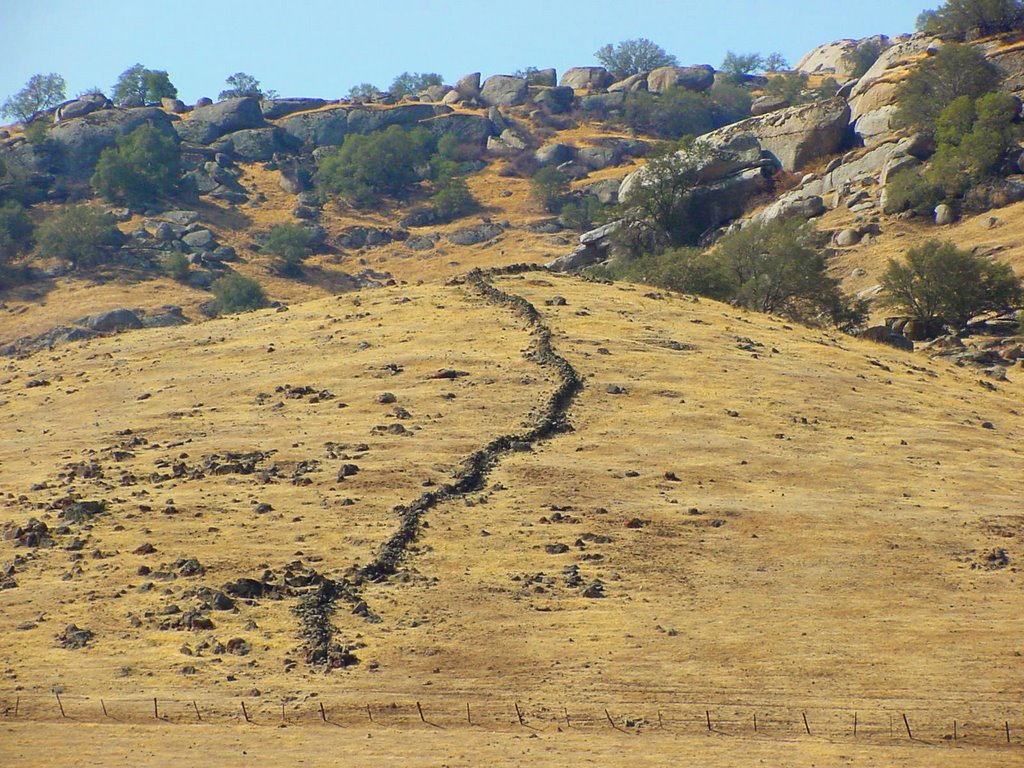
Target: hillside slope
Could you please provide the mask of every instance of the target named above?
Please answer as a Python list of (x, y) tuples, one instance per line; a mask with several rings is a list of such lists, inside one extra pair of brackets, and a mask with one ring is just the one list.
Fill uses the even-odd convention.
[[(60, 736), (96, 764), (143, 744), (155, 763), (172, 761), (170, 744), (201, 744), (215, 757), (249, 747), (278, 762), (313, 732), (344, 749), (409, 762), (444, 755), (527, 759), (513, 703), (541, 736), (530, 762), (557, 764), (578, 751), (609, 764), (624, 764), (620, 729), (647, 734), (646, 749), (728, 766), (757, 758), (797, 765), (859, 754), (858, 765), (1013, 764), (1020, 752), (1019, 694), (1024, 682), (1019, 616), (1024, 519), (1018, 511), (1022, 388), (1019, 374), (994, 386), (975, 372), (707, 302), (533, 272), (493, 278), (495, 288), (533, 303), (558, 350), (586, 381), (567, 413), (572, 430), (502, 454), (481, 488), (433, 508), (395, 575), (359, 585), (360, 606), (338, 599), (326, 618), (349, 666), (326, 673), (305, 663), (309, 622), (293, 610), (323, 583), (351, 577), (399, 527), (395, 509), (456, 477), (461, 461), (496, 437), (530, 428), (558, 381), (529, 355), (538, 334), (506, 307), (489, 304), (471, 284), (396, 286), (172, 329), (138, 331), (6, 362), (0, 388), (0, 482), (4, 490), (0, 557), (16, 587), (0, 590), (0, 630), (9, 641), (1, 653), (0, 709), (19, 716), (2, 724), (18, 765), (45, 764), (55, 711), (54, 689), (75, 721)], [(258, 723), (290, 721), (292, 730), (256, 743), (236, 725), (240, 700)], [(193, 700), (205, 715), (201, 732), (128, 727), (152, 717), (153, 697), (171, 722), (193, 722)], [(369, 742), (317, 732), (321, 701), (338, 725), (384, 729)], [(422, 737), (415, 702), (453, 738)], [(700, 736), (706, 714), (735, 738), (723, 743)], [(93, 633), (82, 648), (63, 649), (69, 623)], [(907, 713), (916, 742), (889, 731)], [(99, 699), (123, 725), (112, 731), (99, 710)], [(965, 740), (948, 743), (954, 718)], [(74, 501), (104, 501), (104, 510), (74, 505)]]

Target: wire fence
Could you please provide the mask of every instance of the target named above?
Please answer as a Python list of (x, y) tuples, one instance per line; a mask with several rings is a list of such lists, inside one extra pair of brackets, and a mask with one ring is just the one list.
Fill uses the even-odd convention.
[(333, 701), (313, 693), (281, 702), (264, 697), (197, 699), (134, 697), (71, 696), (52, 694), (0, 694), (0, 717), (30, 721), (66, 721), (70, 723), (88, 723), (245, 724), (256, 726), (302, 725), (306, 726), (400, 728), (426, 727), (443, 729), (478, 728), (498, 731), (511, 729), (544, 730), (568, 729), (583, 730), (611, 729), (636, 736), (657, 732), (718, 734), (722, 736), (779, 739), (804, 738), (884, 744), (899, 742), (925, 745), (960, 744), (1024, 749), (1024, 708), (1019, 703), (926, 707), (919, 704), (912, 708), (804, 708), (775, 704), (756, 705), (662, 704), (557, 704), (488, 699), (457, 701), (453, 698), (391, 701)]

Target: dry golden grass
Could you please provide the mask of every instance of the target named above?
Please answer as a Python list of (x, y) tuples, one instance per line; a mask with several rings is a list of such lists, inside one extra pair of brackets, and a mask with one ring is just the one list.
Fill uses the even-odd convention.
[[(20, 719), (1, 720), (9, 765), (175, 762), (190, 749), (215, 764), (241, 760), (357, 764), (379, 758), (409, 764), (635, 764), (638, 750), (653, 764), (701, 764), (1014, 765), (1020, 760), (1019, 692), (1024, 682), (1019, 622), (1023, 519), (1018, 511), (1022, 375), (990, 392), (973, 371), (685, 297), (648, 297), (642, 289), (532, 274), (495, 282), (540, 307), (558, 348), (588, 380), (570, 413), (573, 431), (503, 460), (482, 492), (432, 511), (402, 578), (366, 587), (364, 597), (383, 622), (370, 624), (340, 604), (333, 618), (341, 640), (362, 642), (359, 666), (327, 675), (285, 666), (301, 642), (290, 598), (211, 613), (216, 629), (198, 634), (157, 629), (165, 605), (193, 606), (190, 590), (282, 568), (298, 558), (332, 577), (367, 559), (396, 525), (392, 506), (417, 497), (424, 479), (444, 481), (465, 455), (497, 434), (517, 430), (555, 383), (520, 354), (529, 341), (519, 321), (462, 287), (402, 286), (168, 330), (136, 332), (6, 363), (0, 387), (0, 484), (6, 496), (0, 523), (49, 514), (44, 507), (70, 490), (111, 501), (110, 512), (73, 532), (84, 540), (83, 559), (61, 549), (28, 551), (0, 541), (0, 561), (31, 553), (14, 575), (20, 586), (0, 592), (0, 630), (9, 641), (0, 655), (0, 704), (24, 697)], [(288, 473), (301, 460), (320, 461), (307, 486), (234, 475), (155, 482), (155, 461), (258, 448)], [(196, 555), (208, 572), (143, 589), (138, 565), (158, 565)], [(368, 445), (357, 475), (338, 484), (325, 442)], [(248, 639), (250, 656), (181, 654), (207, 637)], [(315, 404), (276, 394), (260, 406), (255, 397), (285, 383), (331, 390), (338, 398)], [(56, 478), (69, 463), (91, 457), (102, 463), (105, 477), (64, 485)], [(173, 722), (188, 723), (194, 698), (207, 714), (202, 726), (143, 725), (153, 695)], [(53, 639), (71, 621), (97, 632), (86, 650), (60, 650)], [(392, 408), (375, 402), (381, 391), (395, 392), (411, 437), (371, 433), (374, 426), (396, 423)], [(564, 582), (566, 566), (605, 584), (606, 599), (586, 599)], [(127, 427), (150, 442), (117, 463), (110, 452)], [(614, 716), (647, 719), (640, 738), (612, 730), (603, 719), (606, 706)], [(887, 716), (908, 712), (919, 742), (888, 736)], [(988, 571), (983, 553), (1005, 547), (1011, 567)], [(74, 721), (59, 723), (50, 690), (58, 684)], [(467, 370), (471, 376), (448, 382), (426, 378), (441, 366)], [(258, 724), (291, 723), (285, 730), (237, 723), (243, 698)], [(970, 737), (957, 747), (943, 741), (956, 717)], [(1004, 719), (1016, 728), (1015, 746), (999, 747)], [(705, 710), (712, 710), (720, 733), (700, 735)], [(98, 713), (101, 696), (124, 722), (111, 724)], [(513, 702), (521, 705), (534, 732), (516, 725)], [(318, 722), (321, 700), (341, 728)], [(415, 701), (444, 732), (419, 723)], [(123, 469), (138, 475), (138, 485), (118, 486)], [(145, 540), (157, 547), (152, 556), (130, 554)], [(854, 711), (861, 717), (859, 741), (848, 734)], [(367, 702), (377, 714), (372, 725), (360, 717)], [(747, 723), (756, 712), (763, 726), (756, 737)], [(260, 500), (274, 505), (269, 515), (253, 514)], [(397, 377), (381, 369), (390, 362), (405, 366)], [(800, 736), (806, 711), (815, 735)], [(558, 730), (564, 705), (574, 721)], [(469, 701), (476, 726), (462, 725)], [(180, 514), (160, 514), (170, 498)], [(558, 294), (566, 306), (544, 306)]]

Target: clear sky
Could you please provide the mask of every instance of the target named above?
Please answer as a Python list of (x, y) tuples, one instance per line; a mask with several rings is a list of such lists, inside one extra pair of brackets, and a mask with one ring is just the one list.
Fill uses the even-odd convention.
[(384, 88), (401, 71), (438, 72), (450, 83), (466, 72), (505, 73), (529, 66), (565, 68), (594, 64), (593, 54), (601, 45), (638, 37), (649, 37), (685, 63), (719, 65), (728, 49), (738, 53), (780, 51), (792, 64), (815, 45), (837, 39), (912, 32), (919, 11), (942, 4), (937, 0), (512, 0), (506, 2), (410, 0), (97, 0), (0, 0), (0, 100), (20, 90), (32, 74), (57, 72), (66, 78), (69, 97), (97, 85), (107, 93), (119, 74), (134, 63), (167, 71), (186, 103), (203, 96), (216, 97), (228, 75), (243, 70), (284, 96), (342, 97), (356, 83), (369, 82)]

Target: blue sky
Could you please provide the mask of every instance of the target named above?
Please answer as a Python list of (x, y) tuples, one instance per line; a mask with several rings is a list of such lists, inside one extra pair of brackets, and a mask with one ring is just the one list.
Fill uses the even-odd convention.
[(384, 87), (402, 71), (438, 71), (449, 83), (470, 70), (496, 75), (529, 66), (558, 68), (594, 64), (593, 53), (603, 44), (638, 37), (651, 38), (686, 64), (719, 64), (728, 49), (739, 53), (780, 51), (792, 63), (817, 44), (840, 38), (911, 32), (919, 11), (941, 4), (936, 0), (655, 0), (513, 0), (509, 2), (443, 2), (403, 0), (274, 0), (157, 0), (0, 0), (0, 28), (5, 49), (0, 56), (0, 100), (20, 90), (33, 73), (58, 72), (66, 78), (69, 96), (97, 85), (107, 91), (122, 71), (136, 63), (168, 71), (184, 100), (191, 103), (204, 94), (215, 98), (228, 74), (244, 70), (284, 96), (343, 97), (352, 85), (366, 81)]

